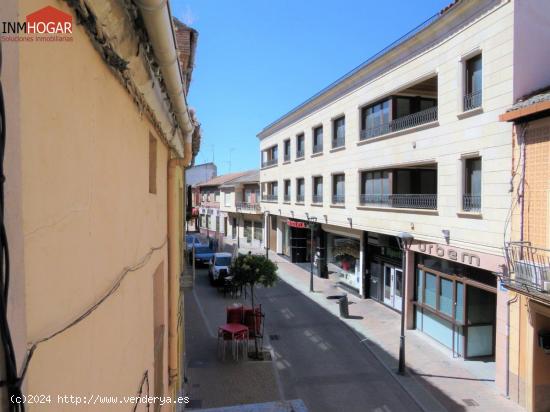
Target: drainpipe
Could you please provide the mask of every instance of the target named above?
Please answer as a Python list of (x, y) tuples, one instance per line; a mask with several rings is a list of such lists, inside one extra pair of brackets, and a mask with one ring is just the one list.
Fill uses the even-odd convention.
[(184, 83), (177, 55), (175, 38), (173, 30), (172, 18), (169, 5), (167, 0), (135, 0), (140, 11), (157, 61), (159, 65), (166, 89), (177, 123), (183, 135), (184, 157), (184, 167), (190, 166), (192, 158), (192, 134), (194, 127), (189, 113), (184, 90)]
[[(509, 391), (510, 383), (509, 371), (510, 361), (510, 353), (509, 355), (510, 347), (510, 305), (518, 301), (518, 294), (514, 298), (507, 300), (507, 309), (506, 332), (506, 339), (507, 337), (506, 346), (506, 388), (505, 395), (509, 400), (510, 395)], [(519, 363), (519, 358), (518, 361)]]

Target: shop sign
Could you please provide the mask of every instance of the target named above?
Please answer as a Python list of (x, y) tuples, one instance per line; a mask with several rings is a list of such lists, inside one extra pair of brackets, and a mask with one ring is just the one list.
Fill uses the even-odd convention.
[(288, 219), (287, 224), (289, 227), (298, 228), (309, 228), (309, 224), (305, 222), (292, 220)]
[(453, 261), (472, 266), (481, 267), (481, 261), (480, 256), (471, 252), (453, 248), (438, 244), (426, 243), (419, 243), (412, 246), (411, 249), (422, 253)]

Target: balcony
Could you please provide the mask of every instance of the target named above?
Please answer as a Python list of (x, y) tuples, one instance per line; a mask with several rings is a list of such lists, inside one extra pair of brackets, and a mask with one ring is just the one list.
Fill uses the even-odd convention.
[(304, 195), (302, 194), (297, 194), (296, 197), (296, 203), (303, 203), (304, 201)]
[(276, 158), (272, 158), (274, 159), (264, 160), (262, 163), (262, 168), (264, 168), (272, 166), (277, 164), (278, 163), (278, 159)]
[(528, 242), (511, 242), (506, 244), (505, 249), (505, 255), (509, 272), (502, 277), (502, 283), (506, 288), (550, 302), (550, 249), (546, 249), (534, 247)]
[(465, 112), (476, 108), (481, 107), (482, 99), (482, 95), (481, 91), (476, 91), (474, 92), (465, 94), (463, 98), (463, 109)]
[(481, 196), (477, 195), (464, 194), (463, 196), (462, 205), (463, 211), (468, 212), (476, 213), (480, 213), (481, 211)]
[(341, 194), (336, 194), (332, 196), (332, 204), (337, 205), (343, 205), (345, 202), (345, 195)]
[(360, 199), (360, 204), (364, 206), (395, 208), (426, 209), (431, 210), (437, 210), (437, 194), (361, 194)]
[(239, 202), (237, 203), (236, 204), (236, 210), (240, 212), (258, 213), (261, 212), (261, 208), (260, 204), (256, 203)]
[(322, 144), (318, 144), (313, 146), (313, 154), (319, 153), (323, 152), (323, 146)]
[(323, 196), (321, 195), (315, 195), (315, 193), (312, 197), (312, 200), (313, 204), (322, 204), (323, 202)]
[(262, 197), (262, 201), (265, 202), (277, 202), (278, 200), (278, 195), (276, 194), (264, 194)]
[(438, 108), (436, 106), (430, 108), (405, 116), (393, 120), (387, 123), (384, 123), (377, 126), (362, 130), (360, 137), (361, 140), (365, 140), (387, 134), (408, 129), (433, 122), (438, 121)]

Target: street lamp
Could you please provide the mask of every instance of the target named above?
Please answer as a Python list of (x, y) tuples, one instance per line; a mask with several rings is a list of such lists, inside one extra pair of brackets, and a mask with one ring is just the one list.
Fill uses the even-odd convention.
[(401, 375), (405, 375), (405, 303), (405, 299), (406, 259), (406, 255), (414, 239), (413, 235), (407, 232), (400, 232), (396, 237), (400, 249), (402, 253), (402, 265), (401, 300), (402, 307), (401, 308), (401, 332), (400, 336), (399, 359), (398, 373)]
[(311, 215), (310, 217), (308, 213), (307, 218), (308, 222), (309, 222), (311, 238), (310, 236), (310, 292), (314, 292), (313, 285), (313, 261), (314, 259), (313, 254), (314, 250), (313, 245), (314, 231), (316, 223), (317, 218), (312, 216)]
[(266, 255), (266, 259), (268, 259), (268, 248), (269, 228), (269, 224), (268, 220), (269, 216), (269, 211), (265, 210), (267, 211), (264, 211), (265, 225), (265, 237), (264, 242)]

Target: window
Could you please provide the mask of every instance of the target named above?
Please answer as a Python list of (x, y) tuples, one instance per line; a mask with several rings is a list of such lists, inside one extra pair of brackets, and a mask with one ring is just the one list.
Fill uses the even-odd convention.
[(319, 204), (323, 202), (323, 180), (322, 176), (315, 176), (317, 177), (313, 177), (313, 190), (312, 197), (313, 203)]
[(320, 126), (313, 129), (313, 148), (312, 152), (315, 154), (316, 153), (321, 153), (323, 150), (323, 128), (324, 127)]
[(149, 134), (149, 193), (153, 194), (157, 194), (156, 178), (157, 170), (157, 141), (155, 137), (151, 134)]
[(252, 238), (252, 232), (253, 228), (252, 223), (251, 221), (245, 220), (244, 223), (244, 227), (243, 234), (249, 243), (250, 242)]
[(278, 199), (278, 184), (277, 180), (272, 182), (262, 183), (262, 186), (263, 196), (262, 200), (268, 202), (276, 202)]
[(224, 193), (224, 206), (226, 207), (230, 207), (231, 205), (231, 193), (225, 192)]
[(332, 195), (332, 204), (344, 204), (345, 200), (345, 174), (338, 174), (333, 176)]
[(465, 83), (463, 109), (465, 111), (471, 110), (481, 106), (482, 98), (482, 56), (480, 54), (469, 59), (465, 63)]
[(276, 145), (262, 151), (262, 167), (267, 167), (272, 166), (277, 164), (278, 160), (278, 146)]
[(332, 148), (336, 148), (345, 146), (345, 116), (336, 119), (333, 123)]
[(254, 239), (261, 241), (263, 240), (263, 227), (262, 222), (259, 222), (255, 221), (254, 224)]
[(290, 139), (286, 139), (284, 142), (284, 162), (286, 162), (290, 161), (291, 151), (291, 143)]
[(301, 134), (296, 137), (296, 157), (297, 159), (305, 157), (304, 156), (304, 134)]
[(364, 172), (361, 176), (361, 204), (387, 204), (392, 191), (391, 188), (391, 179), (390, 181), (391, 172), (387, 171), (373, 171), (371, 172)]
[(462, 206), (464, 211), (477, 213), (481, 211), (481, 170), (482, 166), (481, 161), (481, 157), (477, 157), (475, 158), (469, 158), (464, 160), (464, 192), (462, 202)]
[(385, 100), (366, 107), (362, 109), (362, 116), (361, 125), (363, 132), (362, 138), (366, 138), (373, 137), (390, 132), (389, 124), (390, 118), (390, 99)]
[(297, 202), (303, 203), (304, 201), (305, 187), (305, 183), (304, 178), (297, 178), (296, 181), (296, 202), (299, 203)]
[(284, 201), (286, 202), (290, 202), (291, 198), (291, 182), (288, 178), (287, 180), (284, 180)]

